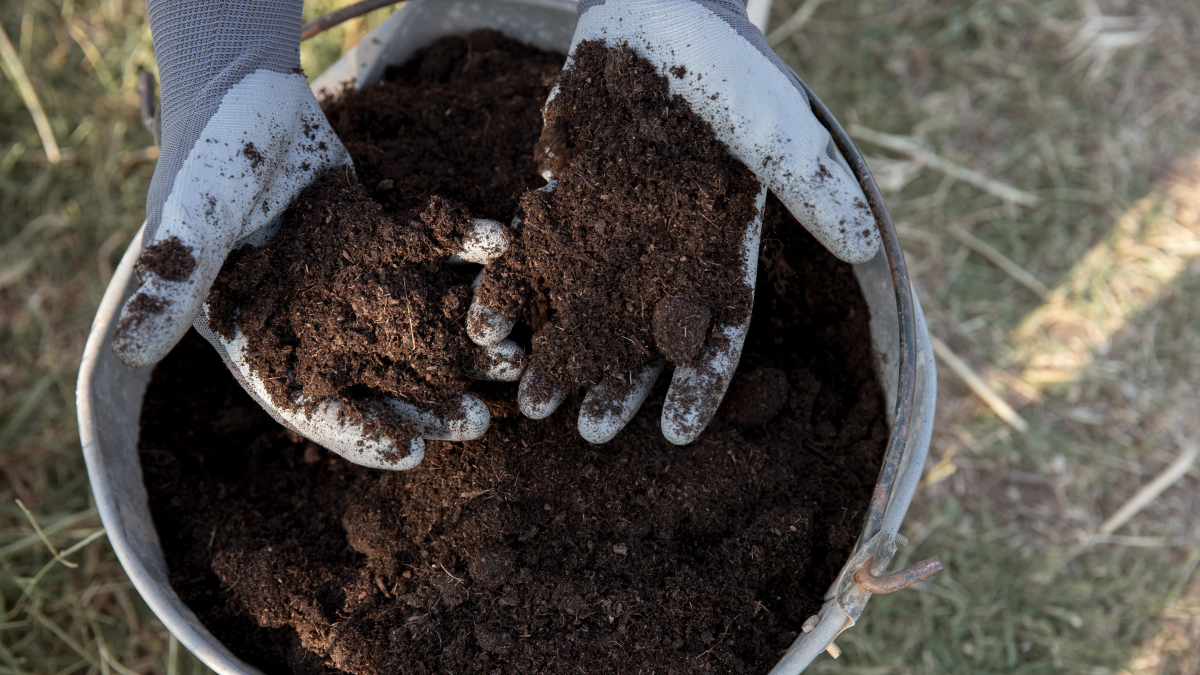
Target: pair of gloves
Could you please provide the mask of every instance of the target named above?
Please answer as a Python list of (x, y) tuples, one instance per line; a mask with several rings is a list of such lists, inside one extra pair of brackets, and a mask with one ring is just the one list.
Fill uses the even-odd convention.
[[(207, 293), (229, 252), (246, 243), (261, 245), (273, 234), (283, 211), (305, 187), (331, 169), (353, 163), (322, 113), (299, 66), (299, 46), (302, 0), (224, 0), (198, 4), (187, 0), (147, 0), (160, 74), (162, 148), (148, 196), (143, 250), (186, 250), (192, 259), (169, 271), (145, 262), (137, 267), (141, 285), (124, 307), (113, 342), (114, 353), (129, 366), (150, 366), (163, 358), (192, 325), (214, 346), (241, 384), (277, 421), (356, 463), (387, 469), (411, 468), (421, 461), (425, 439), (469, 440), (485, 433), (490, 417), (483, 403), (468, 393), (460, 402), (463, 414), (440, 418), (402, 401), (391, 407), (420, 430), (405, 451), (340, 418), (336, 401), (308, 413), (275, 408), (245, 358), (246, 344), (239, 334), (229, 342), (209, 329), (205, 308)], [(683, 97), (737, 158), (754, 171), (764, 187), (759, 206), (768, 188), (837, 258), (856, 264), (874, 257), (880, 240), (863, 193), (827, 131), (815, 120), (801, 86), (747, 18), (744, 0), (582, 0), (571, 50), (581, 41), (601, 39), (612, 45), (627, 43), (662, 70), (683, 65), (686, 77), (667, 77), (672, 93)], [(712, 419), (735, 371), (750, 323), (713, 327), (727, 338), (722, 348), (706, 345), (695, 365), (676, 368), (663, 412), (662, 429), (667, 439), (680, 445), (693, 441)], [(609, 410), (602, 419), (581, 412), (578, 429), (591, 442), (607, 442), (634, 415), (659, 374), (652, 368), (637, 379), (639, 386), (616, 405), (583, 406), (583, 410)], [(475, 303), (467, 326), (471, 338), (501, 361), (509, 360), (507, 336), (513, 321)], [(761, 226), (761, 215), (745, 226), (741, 255), (745, 281), (754, 288)], [(534, 374), (525, 374), (519, 394), (520, 408), (532, 418), (548, 416), (563, 398), (532, 400), (527, 394)], [(485, 262), (501, 252), (482, 235), (458, 257)], [(588, 392), (584, 401), (605, 400), (602, 384)], [(509, 368), (503, 380), (520, 375)]]

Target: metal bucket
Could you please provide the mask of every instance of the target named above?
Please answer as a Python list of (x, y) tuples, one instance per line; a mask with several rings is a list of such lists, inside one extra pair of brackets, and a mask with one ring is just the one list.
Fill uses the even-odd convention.
[[(888, 592), (929, 574), (932, 569), (918, 567), (880, 579), (896, 550), (897, 531), (918, 485), (931, 436), (936, 394), (935, 364), (923, 315), (910, 286), (895, 231), (860, 155), (818, 98), (809, 91), (817, 117), (832, 131), (836, 143), (861, 180), (878, 221), (885, 246), (873, 260), (854, 267), (872, 316), (870, 323), (877, 368), (886, 394), (891, 437), (864, 530), (819, 613), (804, 624), (804, 630), (770, 675), (795, 675), (831, 644), (834, 638), (856, 622), (872, 592)], [(140, 233), (125, 253), (100, 303), (83, 355), (77, 387), (77, 407), (82, 446), (96, 503), (111, 543), (130, 580), (152, 610), (183, 645), (217, 673), (246, 675), (260, 672), (242, 661), (211, 635), (171, 588), (166, 564), (148, 506), (137, 449), (141, 405), (152, 368), (129, 368), (116, 359), (109, 346), (122, 304), (138, 287), (133, 272), (141, 240)], [(439, 37), (490, 27), (532, 46), (566, 52), (577, 20), (573, 0), (411, 0), (313, 82), (314, 91), (338, 92), (346, 81), (362, 87), (379, 81), (385, 66), (401, 62)]]

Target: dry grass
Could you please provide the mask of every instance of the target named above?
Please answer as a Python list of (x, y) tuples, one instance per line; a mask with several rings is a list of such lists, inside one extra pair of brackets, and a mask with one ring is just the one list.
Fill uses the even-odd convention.
[[(93, 310), (119, 256), (140, 222), (146, 188), (153, 167), (138, 152), (153, 143), (136, 119), (136, 77), (139, 67), (153, 68), (152, 52), (140, 2), (112, 0), (59, 6), (46, 2), (4, 3), (0, 20), (41, 100), (64, 161), (50, 165), (30, 113), (4, 81), (0, 105), (0, 349), (0, 673), (35, 673), (164, 671), (169, 637), (136, 596), (107, 545), (92, 505), (79, 449), (73, 406), (76, 369)], [(77, 568), (60, 565), (36, 536), (13, 498), (24, 500), (50, 539)]]
[[(141, 126), (137, 113), (137, 76), (140, 68), (156, 72), (150, 35), (141, 0), (31, 0), (0, 4), (0, 21), (40, 99), (64, 160), (50, 165), (33, 119), (7, 79), (0, 82), (0, 306), (0, 673), (184, 673), (208, 671), (174, 642), (133, 591), (106, 542), (95, 513), (79, 448), (74, 406), (74, 385), (79, 359), (94, 310), (118, 260), (143, 218), (145, 195), (153, 169), (152, 137)], [(323, 68), (342, 47), (387, 16), (384, 10), (318, 37), (303, 56), (309, 70)], [(13, 500), (26, 503), (55, 547), (67, 550), (86, 542), (81, 549), (65, 556), (77, 569), (57, 563)], [(323, 13), (336, 3), (306, 8), (306, 15)]]
[[(846, 655), (836, 663), (822, 656), (819, 672), (985, 672), (1192, 673), (1200, 672), (1200, 538), (1195, 467), (1111, 536), (1093, 537), (1102, 522), (1200, 436), (1200, 301), (1200, 6), (1192, 0), (934, 2), (930, 0), (864, 0), (858, 3), (819, 3), (807, 24), (777, 47), (843, 120), (916, 144), (913, 153), (859, 139), (888, 195), (932, 330), (1030, 423), (1030, 433), (1013, 432), (943, 367), (938, 422), (927, 477), (905, 527), (908, 560), (940, 554), (948, 571), (913, 590), (874, 599), (861, 624), (838, 640)], [(0, 5), (0, 20), (39, 96), (65, 161), (49, 164), (32, 117), (5, 79), (0, 100), (0, 444), (0, 673), (204, 672), (203, 666), (177, 648), (130, 588), (99, 529), (78, 448), (72, 397), (77, 364), (93, 311), (115, 262), (141, 220), (152, 165), (136, 110), (136, 71), (155, 66), (140, 0), (25, 0)], [(314, 74), (385, 15), (381, 12), (307, 43), (303, 63)], [(51, 542), (77, 569), (58, 563), (14, 502), (27, 503)], [(1037, 197), (1031, 206), (1015, 203), (973, 176), (984, 177)], [(777, 17), (787, 17), (801, 2), (777, 0)], [(342, 2), (306, 6), (306, 19)], [(1030, 275), (1020, 279), (996, 254)]]
[[(840, 663), (822, 662), (817, 671), (883, 672), (1198, 672), (1200, 660), (1197, 644), (1196, 571), (1200, 550), (1195, 466), (1112, 536), (1094, 537), (1102, 522), (1178, 456), (1181, 444), (1200, 441), (1200, 409), (1195, 390), (1200, 371), (1200, 123), (1200, 7), (1193, 2), (875, 2), (823, 7), (783, 51), (842, 118), (908, 141), (917, 150), (867, 132), (860, 141), (885, 187), (932, 330), (1031, 423), (1026, 435), (1010, 430), (942, 363), (938, 420), (927, 477), (904, 529), (912, 542), (908, 560), (940, 554), (948, 572), (914, 591), (875, 599), (860, 626), (839, 641), (846, 654)], [(1024, 207), (952, 170), (959, 166), (1039, 198)], [(979, 254), (964, 231), (1012, 262), (1025, 276)], [(920, 161), (923, 150), (944, 161)]]

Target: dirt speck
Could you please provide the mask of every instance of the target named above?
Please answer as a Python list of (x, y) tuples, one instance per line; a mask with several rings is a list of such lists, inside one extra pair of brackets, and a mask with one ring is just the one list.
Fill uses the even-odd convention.
[(242, 154), (250, 161), (252, 170), (256, 170), (264, 163), (265, 159), (261, 152), (256, 147), (253, 142), (246, 141), (242, 149)]

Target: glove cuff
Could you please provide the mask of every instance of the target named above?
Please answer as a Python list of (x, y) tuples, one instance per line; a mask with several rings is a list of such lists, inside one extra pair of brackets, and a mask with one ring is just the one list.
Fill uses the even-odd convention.
[(143, 241), (151, 241), (160, 221), (162, 209), (180, 168), (227, 92), (247, 75), (261, 69), (283, 73), (300, 72), (299, 46), (302, 0), (212, 0), (205, 2), (190, 0), (148, 0), (147, 6), (160, 78), (162, 148), (147, 201), (147, 225)]

